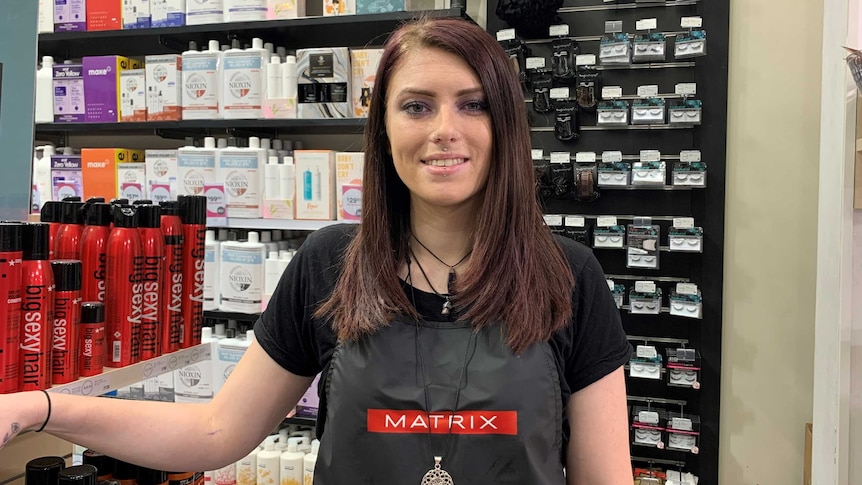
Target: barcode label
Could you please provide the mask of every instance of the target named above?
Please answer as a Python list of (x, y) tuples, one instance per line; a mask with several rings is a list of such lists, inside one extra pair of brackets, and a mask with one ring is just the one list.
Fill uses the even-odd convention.
[(113, 362), (120, 362), (121, 360), (121, 342), (119, 341), (113, 341), (112, 363)]

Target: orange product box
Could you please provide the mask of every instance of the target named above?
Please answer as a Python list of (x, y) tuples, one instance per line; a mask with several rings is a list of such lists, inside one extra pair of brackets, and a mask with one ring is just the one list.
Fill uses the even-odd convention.
[(129, 160), (129, 150), (120, 148), (84, 148), (81, 152), (84, 199), (92, 197), (103, 197), (107, 200), (118, 197), (119, 191), (117, 183), (117, 166)]
[(122, 30), (122, 4), (121, 0), (86, 0), (86, 9), (87, 31)]

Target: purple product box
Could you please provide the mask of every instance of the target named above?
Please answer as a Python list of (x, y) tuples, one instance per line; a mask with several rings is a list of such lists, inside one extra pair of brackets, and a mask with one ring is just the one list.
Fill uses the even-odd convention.
[(318, 418), (319, 403), (318, 384), (321, 377), (319, 373), (315, 378), (310, 386), (300, 400), (296, 407), (296, 416), (301, 417)]
[(86, 0), (54, 0), (54, 32), (83, 31), (87, 31), (86, 4)]
[(73, 196), (83, 197), (83, 178), (81, 168), (82, 163), (80, 155), (53, 155), (51, 159), (52, 200), (61, 200), (66, 197)]
[(72, 123), (85, 121), (85, 103), (83, 69), (82, 65), (54, 65), (53, 70), (53, 107), (55, 123)]
[(84, 81), (84, 95), (86, 103), (85, 122), (119, 122), (118, 83), (120, 64), (117, 56), (96, 56), (82, 58)]

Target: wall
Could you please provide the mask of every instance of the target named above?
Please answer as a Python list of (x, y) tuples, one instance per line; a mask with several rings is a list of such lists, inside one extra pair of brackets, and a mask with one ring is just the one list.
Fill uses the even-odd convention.
[(802, 483), (803, 425), (812, 419), (816, 233), (818, 186), (821, 51), (823, 0), (731, 0), (728, 156), (721, 422), (720, 483), (730, 484)]

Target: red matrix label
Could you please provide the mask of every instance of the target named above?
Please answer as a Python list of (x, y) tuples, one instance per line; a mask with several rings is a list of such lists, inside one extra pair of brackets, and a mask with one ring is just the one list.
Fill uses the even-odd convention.
[(420, 410), (390, 410), (368, 409), (367, 414), (367, 426), (368, 432), (377, 433), (402, 434), (439, 434), (487, 435), (518, 435), (518, 417), (516, 411), (463, 411), (455, 413), (449, 412), (428, 412)]

